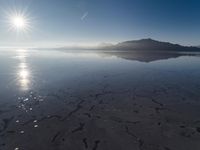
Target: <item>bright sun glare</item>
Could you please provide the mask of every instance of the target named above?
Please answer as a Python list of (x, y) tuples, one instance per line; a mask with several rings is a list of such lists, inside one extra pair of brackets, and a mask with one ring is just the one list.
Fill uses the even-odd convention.
[(15, 27), (20, 29), (25, 27), (25, 19), (24, 18), (20, 16), (17, 16), (13, 18), (13, 24)]
[(22, 16), (15, 16), (11, 18), (11, 23), (13, 27), (14, 28), (19, 30), (20, 29), (25, 29), (27, 24), (26, 18)]
[(23, 32), (28, 32), (33, 28), (29, 25), (31, 25), (31, 22), (30, 22), (32, 19), (31, 20), (29, 15), (26, 11), (18, 10), (19, 11), (15, 10), (11, 10), (7, 12), (6, 11), (7, 21), (9, 25), (9, 31), (13, 31), (14, 30), (18, 32), (25, 33)]

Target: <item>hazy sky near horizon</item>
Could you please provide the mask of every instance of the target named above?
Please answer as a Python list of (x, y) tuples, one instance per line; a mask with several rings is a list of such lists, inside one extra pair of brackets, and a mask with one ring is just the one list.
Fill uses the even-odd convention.
[[(0, 46), (61, 46), (74, 43), (88, 43), (115, 42), (145, 38), (152, 38), (163, 41), (167, 41), (187, 45), (200, 45), (200, 1), (196, 0), (0, 0)], [(29, 21), (30, 31), (24, 32), (9, 30), (8, 16), (12, 14), (16, 11), (23, 13)]]

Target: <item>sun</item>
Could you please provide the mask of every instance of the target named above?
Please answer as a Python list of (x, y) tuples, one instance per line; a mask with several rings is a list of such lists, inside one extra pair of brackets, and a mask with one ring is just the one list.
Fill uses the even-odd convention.
[(12, 25), (19, 29), (24, 28), (25, 28), (26, 23), (24, 22), (26, 22), (24, 18), (21, 16), (17, 16), (13, 17), (12, 23), (14, 24)]
[(12, 16), (10, 20), (12, 27), (13, 28), (19, 30), (23, 30), (27, 28), (27, 20), (24, 16), (20, 15), (15, 15), (17, 16)]
[(29, 32), (32, 28), (31, 23), (32, 25), (32, 18), (30, 18), (30, 16), (26, 11), (18, 10), (19, 11), (15, 10), (12, 10), (5, 12), (6, 13), (5, 18), (7, 18), (5, 22), (9, 25), (8, 31), (17, 31), (17, 33), (25, 33)]
[(2, 11), (4, 16), (2, 20), (5, 24), (7, 26), (8, 32), (12, 32), (17, 34), (17, 36), (26, 36), (33, 32), (35, 21), (36, 21), (34, 16), (33, 18), (30, 13), (29, 11), (28, 13), (28, 8), (24, 7), (26, 8), (15, 8), (5, 9)]

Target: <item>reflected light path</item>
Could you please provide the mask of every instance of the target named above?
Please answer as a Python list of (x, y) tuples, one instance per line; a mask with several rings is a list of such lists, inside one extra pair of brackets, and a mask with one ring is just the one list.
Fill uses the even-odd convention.
[(17, 80), (21, 90), (25, 91), (29, 89), (30, 85), (30, 73), (29, 69), (27, 65), (27, 59), (28, 55), (27, 50), (23, 49), (19, 49), (21, 50), (17, 50), (17, 57), (19, 61), (19, 64), (17, 74)]

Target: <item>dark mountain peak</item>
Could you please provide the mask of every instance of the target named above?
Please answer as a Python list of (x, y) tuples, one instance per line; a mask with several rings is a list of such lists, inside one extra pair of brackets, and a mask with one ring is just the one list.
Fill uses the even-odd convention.
[(114, 49), (129, 50), (136, 50), (159, 51), (200, 51), (200, 49), (196, 47), (190, 47), (182, 46), (178, 44), (174, 44), (172, 43), (159, 41), (150, 38), (138, 40), (127, 41), (119, 43), (113, 47)]
[(148, 39), (142, 39), (136, 41), (138, 42), (159, 42), (155, 40), (150, 38), (146, 38)]
[[(173, 43), (158, 41), (159, 40), (155, 40), (151, 38), (148, 38), (146, 39), (134, 40), (122, 42), (117, 45), (124, 44), (137, 44), (135, 43), (140, 44), (150, 44), (150, 43), (154, 44), (158, 44), (162, 43), (167, 44), (171, 44)], [(177, 44), (172, 44), (175, 45), (179, 45)]]

